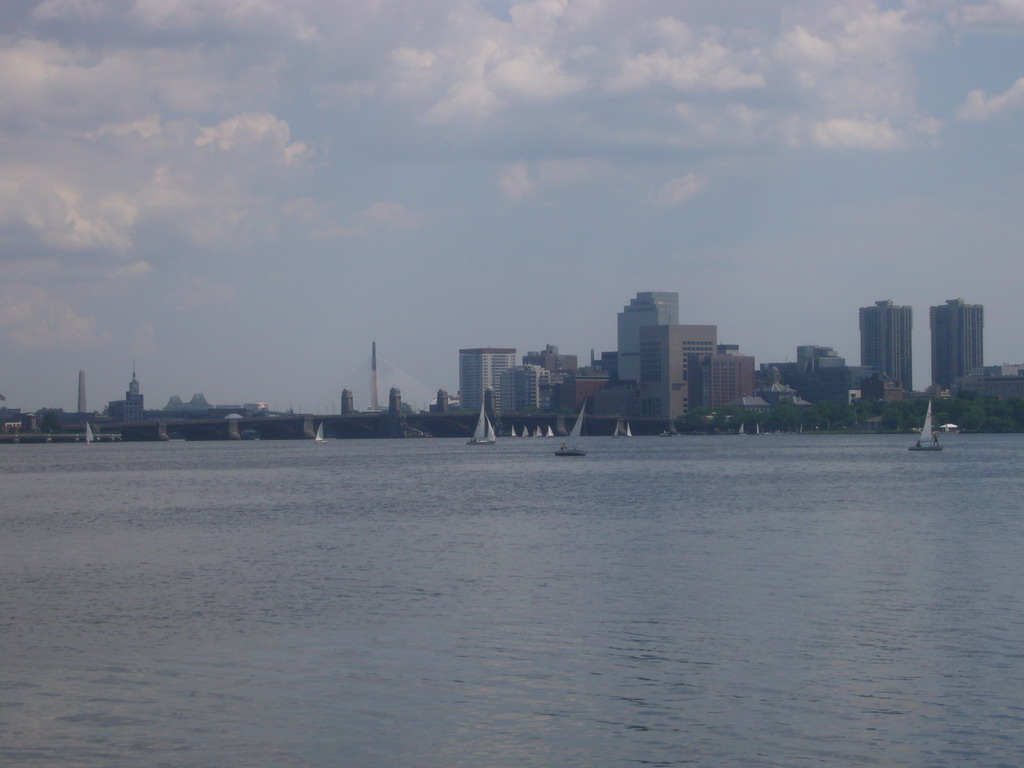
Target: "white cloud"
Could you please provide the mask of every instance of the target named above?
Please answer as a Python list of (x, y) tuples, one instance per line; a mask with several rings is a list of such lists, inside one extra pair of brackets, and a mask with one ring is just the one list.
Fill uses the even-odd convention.
[(267, 113), (242, 113), (223, 121), (215, 126), (202, 128), (195, 142), (196, 146), (204, 146), (214, 144), (223, 150), (246, 149), (260, 151), (269, 150), (268, 154), (288, 164), (300, 161), (308, 157), (309, 152), (307, 146), (301, 142), (290, 143), (290, 130), (287, 122)]
[(668, 181), (664, 185), (652, 199), (653, 204), (660, 206), (674, 206), (694, 198), (704, 186), (706, 180), (693, 173), (689, 173), (684, 176), (675, 178)]
[(78, 314), (74, 308), (56, 293), (31, 286), (10, 284), (0, 287), (0, 334), (16, 344), (24, 346), (61, 346), (74, 347), (99, 345), (107, 342), (109, 338), (105, 333), (97, 333), (95, 320)]
[(983, 90), (974, 90), (969, 93), (965, 102), (957, 111), (957, 116), (960, 120), (969, 121), (983, 121), (993, 119), (1006, 111), (1024, 106), (1024, 77), (1021, 77), (1004, 93), (989, 97)]
[(814, 143), (825, 148), (883, 150), (895, 149), (906, 145), (906, 140), (898, 131), (894, 130), (887, 120), (837, 118), (812, 125), (811, 136)]
[(1000, 27), (1024, 25), (1024, 3), (1019, 0), (993, 0), (989, 2), (964, 2), (959, 4), (951, 14), (955, 22), (964, 26)]
[(600, 164), (593, 160), (585, 159), (547, 160), (533, 164), (533, 168), (523, 161), (508, 165), (503, 169), (498, 181), (499, 188), (506, 199), (516, 203), (536, 195), (547, 189), (568, 186), (580, 183), (591, 177), (599, 170)]

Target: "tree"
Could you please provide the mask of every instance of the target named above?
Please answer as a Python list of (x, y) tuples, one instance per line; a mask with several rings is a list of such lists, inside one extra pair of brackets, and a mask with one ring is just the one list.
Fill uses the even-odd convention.
[(40, 418), (39, 427), (42, 432), (49, 433), (60, 432), (63, 428), (61, 417), (64, 410), (56, 408), (45, 408), (40, 410), (36, 413)]

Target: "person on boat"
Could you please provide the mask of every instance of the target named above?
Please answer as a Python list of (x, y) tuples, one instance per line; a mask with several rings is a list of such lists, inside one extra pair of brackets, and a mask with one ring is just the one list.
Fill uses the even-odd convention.
[(937, 432), (933, 432), (932, 437), (932, 444), (934, 445), (938, 445), (939, 441), (938, 433)]
[(560, 447), (560, 450), (567, 450), (567, 446), (568, 447), (566, 443), (562, 443)]
[(916, 447), (919, 448), (921, 447), (921, 442), (919, 439), (916, 443)]

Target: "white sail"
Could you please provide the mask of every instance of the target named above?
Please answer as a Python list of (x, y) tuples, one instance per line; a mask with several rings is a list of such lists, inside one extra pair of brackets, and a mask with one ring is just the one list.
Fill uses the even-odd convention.
[(540, 426), (538, 424), (535, 428), (533, 436), (536, 437), (544, 437), (543, 432)]
[(510, 436), (513, 437), (518, 437), (514, 425), (510, 425)]
[(546, 432), (546, 437), (554, 437), (554, 433), (552, 427), (549, 425)]
[(94, 435), (90, 424), (86, 421), (85, 428), (85, 442), (90, 443), (94, 442)]
[(484, 410), (484, 404), (481, 404), (480, 413), (473, 437), (468, 442), (468, 444), (494, 444), (496, 440), (493, 426), (489, 420)]
[(629, 422), (626, 422), (625, 432), (625, 436), (629, 437), (633, 437), (631, 430)]
[(581, 436), (584, 414), (586, 403), (584, 402), (578, 417), (567, 439), (567, 442), (562, 444), (559, 449), (555, 451), (555, 456), (586, 456), (586, 451), (578, 446), (578, 442)]
[(326, 443), (327, 441), (324, 437), (323, 424), (324, 423), (320, 422), (315, 437), (315, 443)]
[(924, 423), (921, 430), (921, 436), (922, 440), (931, 439), (933, 430), (932, 429), (932, 412), (931, 401), (929, 400)]
[(569, 441), (577, 441), (581, 436), (584, 414), (584, 409), (582, 408), (575, 423), (569, 435)]
[(739, 427), (738, 434), (741, 435), (745, 435), (745, 427), (744, 423), (741, 422)]

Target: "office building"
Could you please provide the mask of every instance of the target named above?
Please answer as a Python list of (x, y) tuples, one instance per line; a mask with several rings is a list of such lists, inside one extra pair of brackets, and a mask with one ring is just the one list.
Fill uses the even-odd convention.
[(576, 373), (578, 366), (578, 359), (576, 355), (561, 355), (557, 346), (547, 345), (543, 351), (529, 352), (523, 356), (523, 364), (539, 366), (554, 374), (567, 374)]
[(140, 391), (140, 386), (133, 366), (132, 377), (124, 400), (118, 401), (112, 401), (108, 403), (108, 415), (114, 422), (125, 423), (134, 423), (143, 421), (143, 405), (144, 397)]
[(876, 301), (874, 306), (859, 308), (859, 319), (861, 354), (861, 365), (874, 368), (908, 391), (912, 390), (912, 308), (908, 306), (895, 306), (891, 300)]
[(459, 378), (461, 409), (479, 411), (487, 390), (492, 390), (494, 399), (493, 404), (495, 413), (501, 411), (501, 376), (503, 372), (515, 366), (516, 348), (500, 348), (489, 347), (483, 348), (459, 349)]
[(523, 365), (513, 367), (506, 370), (501, 374), (500, 385), (501, 398), (500, 403), (500, 413), (521, 413), (542, 408), (542, 392), (550, 377), (550, 372), (546, 369), (537, 365)]
[(618, 355), (617, 359), (619, 380), (640, 383), (640, 332), (642, 328), (652, 326), (669, 326), (678, 324), (678, 292), (639, 292), (618, 315)]
[(753, 356), (741, 355), (735, 345), (719, 345), (716, 354), (698, 356), (688, 372), (691, 378), (689, 408), (702, 407), (718, 408), (753, 394), (755, 386), (755, 362)]
[(696, 386), (697, 378), (691, 379), (691, 369), (700, 357), (715, 354), (717, 346), (717, 325), (653, 325), (640, 328), (640, 361), (638, 407), (639, 415), (674, 420), (686, 414), (690, 407), (691, 399), (699, 401), (699, 393), (691, 390), (691, 386)]
[(982, 305), (966, 305), (962, 299), (950, 299), (943, 305), (930, 307), (932, 384), (948, 390), (957, 378), (970, 375), (983, 366), (983, 345), (984, 309)]

